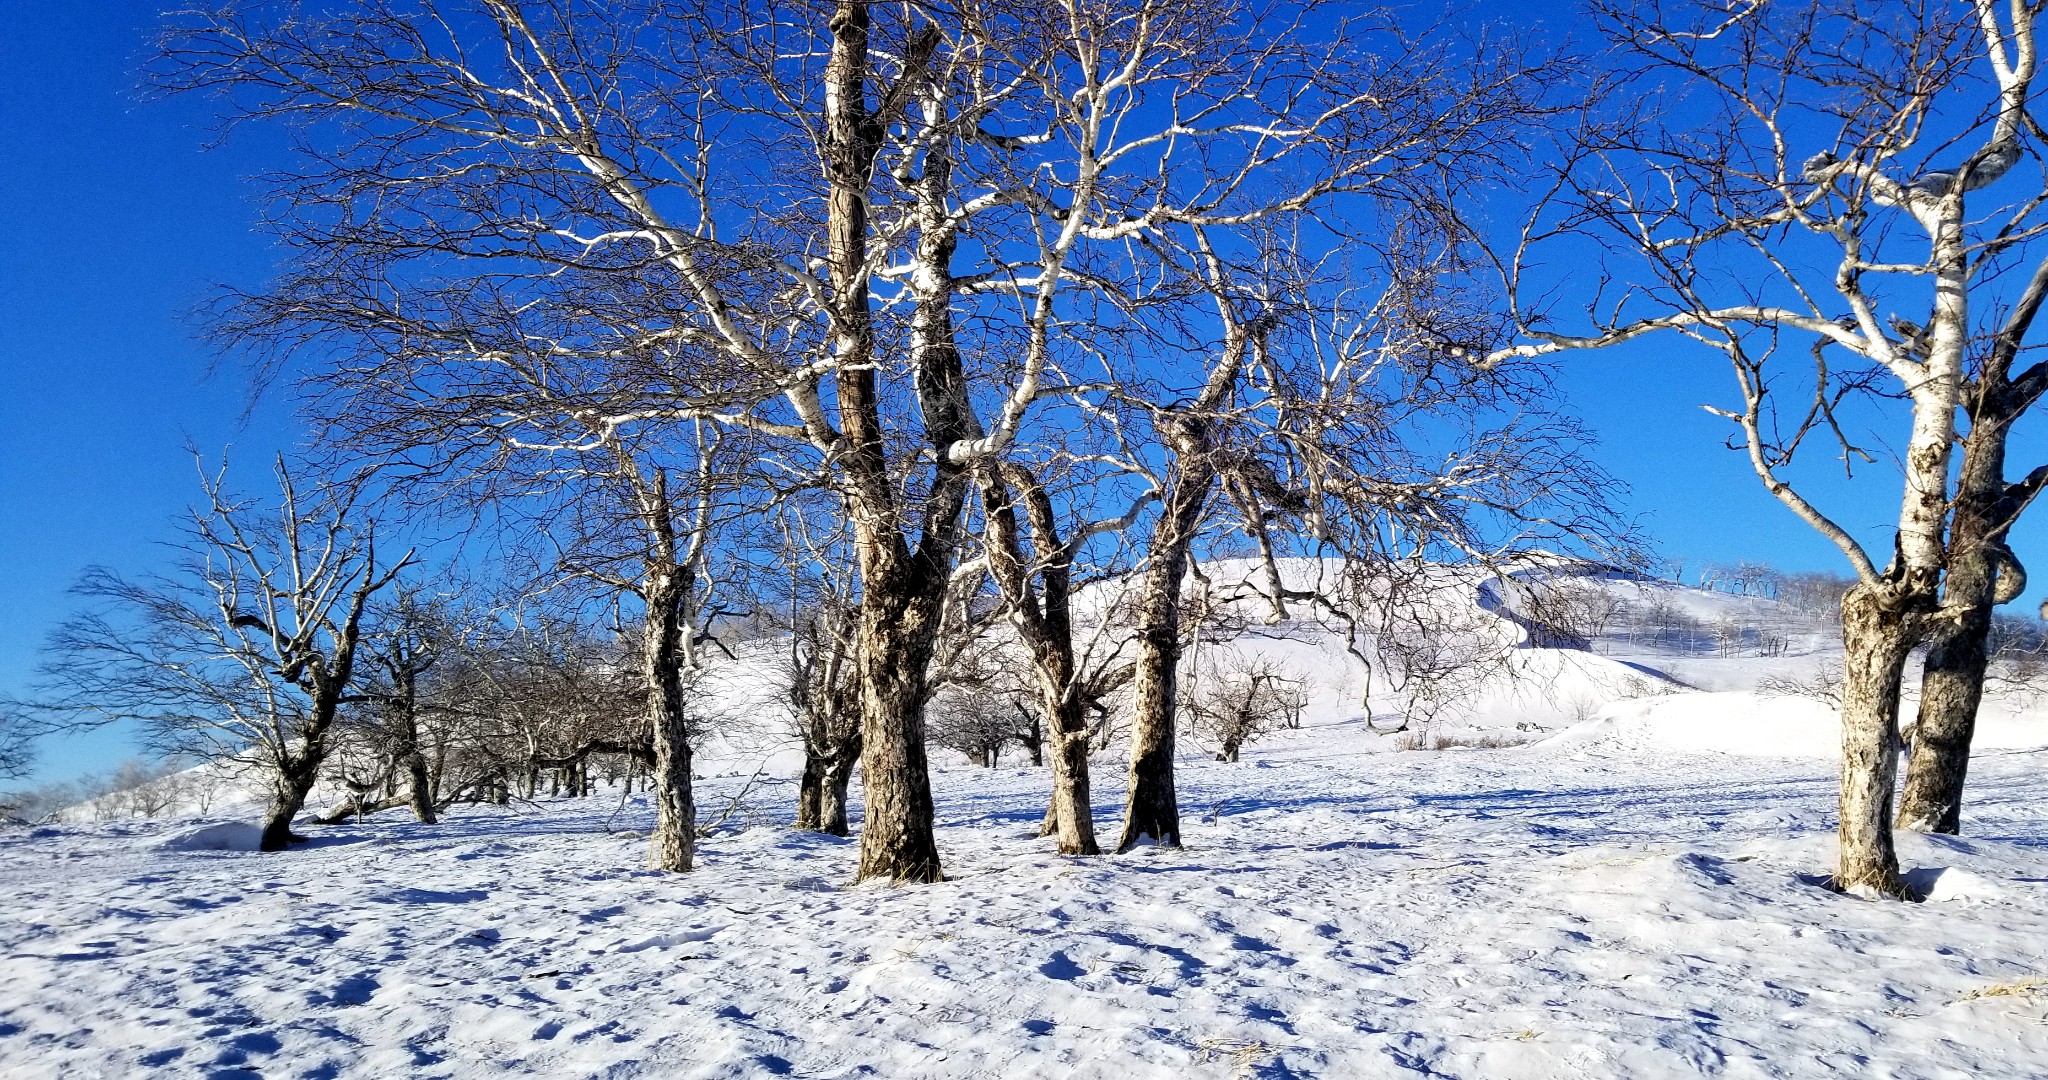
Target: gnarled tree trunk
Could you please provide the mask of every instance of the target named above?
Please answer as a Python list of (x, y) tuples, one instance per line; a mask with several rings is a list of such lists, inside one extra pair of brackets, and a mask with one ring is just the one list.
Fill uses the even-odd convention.
[[(1961, 806), (1977, 712), (1981, 701), (1988, 659), (1987, 648), (1996, 572), (1994, 561), (1981, 551), (1962, 551), (1952, 558), (1944, 591), (1945, 617), (1934, 632), (1924, 665), (1920, 704), (1913, 734), (1911, 756), (1897, 819), (1899, 829), (1954, 834), (1960, 832)], [(1960, 545), (1964, 528), (1959, 516), (1956, 539)]]
[(259, 843), (259, 850), (266, 852), (285, 851), (295, 842), (304, 842), (306, 838), (291, 832), (292, 823), (302, 810), (317, 779), (322, 754), (310, 756), (294, 755), (277, 763), (271, 799)]
[[(864, 598), (859, 654), (863, 732), (861, 766), (864, 779), (864, 818), (859, 879), (878, 877), (907, 882), (931, 882), (943, 879), (934, 832), (935, 817), (924, 736), (924, 709), (928, 693), (926, 674), (931, 659), (934, 612), (920, 612), (926, 605), (915, 598), (909, 604), (882, 606), (871, 595)], [(868, 575), (864, 586), (872, 589), (875, 575)]]
[(1957, 834), (1977, 713), (1981, 703), (1989, 657), (1988, 642), (1994, 607), (2015, 599), (2025, 588), (2025, 574), (2004, 543), (2008, 531), (2048, 478), (2048, 468), (2037, 468), (2018, 484), (2005, 484), (2006, 444), (2012, 423), (2048, 388), (2048, 366), (2036, 365), (2015, 380), (2007, 379), (2021, 341), (2048, 291), (2048, 263), (2043, 263), (1998, 335), (1966, 401), (1970, 418), (1949, 533), (1949, 564), (1942, 597), (1942, 617), (1935, 621), (1923, 673), (1922, 694), (1897, 824), (1901, 829)]

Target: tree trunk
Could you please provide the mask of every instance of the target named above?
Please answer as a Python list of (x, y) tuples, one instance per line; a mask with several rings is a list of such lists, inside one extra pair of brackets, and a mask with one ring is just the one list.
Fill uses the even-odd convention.
[[(1090, 734), (1085, 714), (1088, 701), (1075, 660), (1071, 612), (1071, 569), (1074, 547), (1060, 539), (1060, 523), (1050, 496), (1031, 468), (1013, 462), (990, 470), (983, 478), (986, 564), (1004, 597), (1010, 621), (1030, 654), (1040, 712), (1047, 720), (1046, 738), (1051, 741), (1053, 785), (1049, 817), (1062, 855), (1100, 855), (1092, 818), (1089, 769)], [(1020, 496), (1031, 524), (1032, 556), (1025, 556), (1016, 508)]]
[(1898, 828), (1922, 832), (1959, 834), (1962, 797), (1988, 660), (1987, 643), (1991, 621), (1992, 592), (1996, 568), (1981, 550), (1953, 559), (1945, 589), (1945, 604), (1951, 617), (1935, 633), (1924, 665), (1921, 698), (1913, 736), (1911, 755), (1897, 819)]
[(1013, 699), (1012, 703), (1019, 713), (1025, 725), (1018, 730), (1017, 738), (1026, 750), (1033, 767), (1043, 767), (1045, 763), (1043, 749), (1044, 738), (1041, 723), (1038, 716), (1025, 707), (1021, 700)]
[(1968, 405), (1971, 422), (1960, 467), (1949, 538), (1950, 558), (1941, 601), (1945, 617), (1934, 623), (1932, 644), (1924, 665), (1922, 693), (1897, 826), (1920, 832), (1958, 833), (1971, 746), (1989, 658), (1987, 644), (1995, 605), (2018, 597), (2025, 579), (2002, 542), (2006, 531), (2028, 502), (2026, 483), (2008, 490), (2004, 479), (2007, 436), (2023, 395), (2014, 395), (2005, 377), (2018, 344), (2016, 335), (2010, 344), (2000, 341), (1983, 367)]
[(303, 809), (306, 800), (317, 779), (318, 763), (298, 760), (280, 762), (271, 801), (259, 842), (259, 850), (265, 852), (285, 851), (292, 843), (304, 842), (306, 838), (291, 832), (291, 824)]
[(798, 807), (795, 829), (806, 831), (823, 831), (823, 807), (825, 798), (826, 764), (823, 754), (806, 740), (804, 768), (800, 780)]
[(1204, 432), (1191, 422), (1176, 441), (1183, 457), (1177, 482), (1168, 495), (1152, 537), (1151, 560), (1141, 578), (1137, 617), (1138, 652), (1133, 673), (1133, 710), (1127, 805), (1117, 851), (1127, 851), (1145, 839), (1164, 847), (1180, 847), (1181, 835), (1174, 771), (1177, 675), (1181, 649), (1181, 584), (1188, 568), (1189, 548), (1215, 473), (1206, 461), (1207, 440)]
[(1899, 747), (1897, 724), (1902, 670), (1918, 638), (1915, 617), (1893, 586), (1864, 584), (1850, 588), (1842, 603), (1845, 667), (1841, 713), (1843, 742), (1838, 833), (1839, 859), (1834, 884), (1844, 890), (1897, 898), (1912, 898), (1901, 877), (1890, 831)]
[[(976, 434), (951, 321), (950, 251), (953, 241), (944, 203), (923, 199), (917, 260), (923, 270), (912, 322), (912, 365), (916, 371), (916, 396), (936, 459), (920, 516), (923, 534), (914, 552), (907, 541), (897, 479), (889, 464), (877, 371), (867, 251), (869, 191), (886, 124), (868, 106), (870, 9), (863, 0), (836, 0), (829, 23), (832, 41), (826, 66), (822, 136), (827, 181), (825, 241), (839, 368), (835, 377), (843, 436), (835, 450), (843, 478), (861, 574), (858, 662), (865, 810), (858, 878), (930, 883), (941, 879), (924, 737), (924, 712), (935, 628), (954, 552), (965, 489), (961, 466), (947, 451), (953, 443)], [(921, 188), (943, 194), (947, 188), (943, 142), (927, 151)], [(922, 67), (937, 39), (923, 34), (922, 60), (904, 54), (905, 68)]]
[[(844, 837), (849, 834), (847, 806), (851, 774), (860, 757), (859, 730), (833, 732), (833, 728), (843, 726), (848, 718), (834, 715), (817, 720), (805, 740), (805, 764), (800, 786), (797, 828)], [(844, 703), (825, 703), (821, 707), (831, 709), (841, 708)], [(836, 698), (837, 689), (829, 686), (822, 691)]]
[(821, 794), (819, 831), (842, 837), (849, 836), (849, 818), (848, 814), (850, 781), (855, 765), (861, 760), (858, 745), (849, 745), (829, 761)]
[(865, 812), (858, 879), (880, 877), (899, 882), (935, 882), (943, 879), (934, 832), (935, 812), (931, 793), (924, 735), (925, 676), (931, 655), (931, 615), (891, 618), (871, 593), (864, 597), (859, 658), (863, 728), (861, 767), (863, 775)]
[(681, 613), (691, 586), (685, 570), (663, 559), (650, 566), (645, 585), (646, 613), (642, 647), (654, 756), (652, 770), (656, 818), (647, 864), (653, 870), (684, 872), (693, 868), (695, 811), (687, 714), (683, 684), (684, 636), (689, 632)]
[(407, 755), (406, 762), (409, 778), (409, 797), (411, 808), (418, 822), (431, 825), (437, 823), (437, 815), (434, 808), (433, 785), (425, 756), (414, 746)]
[(1057, 707), (1053, 729), (1048, 733), (1051, 749), (1053, 787), (1051, 804), (1059, 853), (1067, 855), (1099, 855), (1101, 851), (1096, 836), (1092, 813), (1089, 767), (1090, 734), (1083, 713), (1083, 705), (1071, 691)]

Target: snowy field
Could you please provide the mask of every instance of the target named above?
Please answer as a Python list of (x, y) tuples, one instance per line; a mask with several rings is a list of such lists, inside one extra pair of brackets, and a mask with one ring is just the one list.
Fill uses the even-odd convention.
[[(1360, 720), (1342, 649), (1309, 633), (1242, 644), (1321, 675), (1306, 727), (1257, 741), (1231, 766), (1187, 746), (1179, 768), (1188, 847), (1090, 859), (1059, 858), (1036, 834), (1048, 777), (1042, 768), (973, 769), (948, 753), (934, 778), (948, 882), (923, 887), (853, 886), (855, 842), (795, 832), (787, 752), (714, 753), (700, 798), (706, 820), (724, 817), (687, 878), (640, 871), (651, 813), (636, 795), (455, 808), (442, 826), (417, 826), (398, 813), (317, 831), (316, 843), (284, 856), (207, 848), (248, 827), (191, 820), (88, 822), (0, 832), (0, 1077), (1317, 1077), (1596, 1078), (1693, 1077), (2048, 1077), (2048, 713), (2028, 699), (1996, 700), (1987, 708), (1962, 839), (1902, 836), (1902, 860), (1929, 903), (1872, 902), (1829, 893), (1837, 723), (1819, 701), (1750, 693), (1761, 673), (1807, 673), (1828, 660), (1824, 635), (1794, 641), (1773, 657), (1669, 655), (1615, 638), (1588, 652), (1525, 649), (1524, 673), (1542, 694), (1502, 689), (1470, 704), (1475, 725), (1543, 742), (1500, 749), (1403, 750)], [(1096, 757), (1097, 821), (1113, 837), (1123, 783), (1119, 750)], [(1709, 616), (1753, 601), (1617, 582), (1616, 590), (1662, 589)]]
[[(166, 849), (179, 824), (108, 824), (8, 836), (0, 850), (0, 950), (0, 1073), (10, 1076), (398, 1077), (1435, 1076), (1486, 1078), (1719, 1076), (2020, 1077), (2048, 1075), (2048, 998), (2002, 993), (2048, 973), (2048, 813), (2037, 793), (2048, 754), (2011, 752), (1979, 761), (1969, 839), (1905, 838), (1903, 859), (1937, 899), (1917, 906), (1842, 898), (1815, 883), (1828, 858), (1832, 781), (1825, 761), (1574, 748), (1372, 753), (1359, 731), (1308, 730), (1276, 739), (1236, 766), (1185, 761), (1188, 848), (1086, 860), (1056, 858), (1035, 836), (1042, 772), (948, 768), (936, 777), (949, 882), (926, 887), (851, 886), (855, 845), (763, 823), (709, 838), (701, 872), (679, 879), (636, 870), (641, 854), (645, 809), (595, 799), (462, 811), (440, 829), (392, 819), (335, 828), (314, 848), (287, 856)], [(760, 814), (781, 814), (788, 789), (755, 787)]]

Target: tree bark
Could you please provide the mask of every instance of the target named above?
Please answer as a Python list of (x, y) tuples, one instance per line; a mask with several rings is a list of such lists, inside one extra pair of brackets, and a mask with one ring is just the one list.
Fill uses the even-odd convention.
[(412, 801), (412, 815), (423, 826), (429, 826), (441, 820), (434, 813), (434, 780), (426, 771), (426, 754), (422, 754), (417, 745), (411, 754), (406, 754), (406, 771), (410, 785), (408, 792)]
[[(1945, 617), (1935, 631), (1924, 665), (1921, 698), (1913, 734), (1911, 755), (1897, 819), (1898, 827), (1912, 831), (1959, 834), (1962, 801), (1976, 719), (1981, 701), (1988, 659), (1988, 641), (1997, 569), (1994, 560), (1981, 550), (1962, 552), (1952, 559), (1944, 589)], [(1959, 547), (1964, 529), (1959, 508), (1957, 527)]]
[(652, 769), (656, 818), (648, 859), (649, 869), (676, 872), (690, 871), (694, 863), (695, 811), (687, 712), (683, 684), (687, 627), (681, 613), (692, 585), (686, 571), (665, 558), (650, 564), (644, 583), (646, 613), (643, 630), (642, 657), (654, 754)]
[(307, 798), (317, 780), (319, 757), (309, 760), (296, 756), (291, 760), (278, 763), (278, 772), (275, 778), (272, 796), (259, 842), (259, 851), (274, 852), (287, 850), (293, 843), (304, 842), (306, 838), (291, 832), (292, 823), (303, 809)]
[(1902, 669), (1919, 636), (1913, 614), (1892, 586), (1863, 583), (1852, 587), (1841, 604), (1846, 657), (1841, 715), (1843, 741), (1838, 832), (1839, 858), (1834, 883), (1840, 889), (1897, 898), (1912, 898), (1899, 873), (1891, 826), (1899, 744), (1897, 725)]
[(1059, 853), (1069, 855), (1097, 855), (1101, 853), (1093, 823), (1089, 769), (1090, 736), (1081, 704), (1071, 692), (1061, 704), (1051, 733), (1053, 789), (1051, 802)]
[(1950, 559), (1942, 597), (1943, 617), (1932, 627), (1932, 644), (1924, 665), (1922, 691), (1897, 827), (1920, 832), (1958, 833), (1969, 757), (1989, 659), (1988, 641), (1994, 606), (2012, 600), (2024, 589), (2025, 576), (2004, 545), (2005, 534), (2039, 488), (2041, 471), (2010, 487), (2004, 481), (2007, 439), (2013, 422), (2039, 395), (2041, 369), (2029, 371), (2016, 386), (2008, 380), (2010, 365), (2048, 280), (2048, 265), (2043, 265), (2020, 308), (1995, 342), (1967, 403), (1971, 422), (1960, 468), (1949, 536)]
[(794, 828), (804, 831), (825, 831), (821, 828), (825, 780), (825, 762), (822, 756), (807, 744), (803, 770), (800, 780), (797, 817)]
[[(904, 534), (896, 480), (889, 469), (877, 374), (867, 252), (868, 194), (886, 120), (868, 107), (870, 6), (862, 0), (838, 0), (829, 19), (833, 39), (826, 67), (822, 139), (827, 176), (826, 245), (839, 369), (835, 373), (844, 434), (838, 455), (862, 575), (858, 647), (865, 812), (858, 877), (923, 883), (941, 879), (924, 737), (928, 671), (964, 494), (958, 468), (946, 450), (968, 433), (964, 380), (951, 329), (950, 266), (920, 251), (920, 266), (945, 276), (922, 285), (913, 318), (913, 361), (928, 435), (938, 453), (923, 515), (923, 538), (913, 552)], [(926, 186), (945, 187), (943, 150), (935, 149), (925, 164)], [(921, 228), (920, 245), (945, 238)]]
[(1174, 481), (1151, 539), (1150, 562), (1140, 580), (1137, 617), (1138, 652), (1133, 672), (1134, 696), (1127, 802), (1117, 850), (1123, 853), (1146, 839), (1162, 847), (1180, 847), (1181, 834), (1174, 770), (1177, 676), (1181, 650), (1181, 586), (1188, 567), (1189, 549), (1216, 473), (1208, 460), (1207, 431), (1199, 420), (1183, 420), (1174, 440), (1180, 456)]
[(858, 879), (880, 877), (899, 882), (935, 882), (943, 879), (934, 832), (935, 819), (924, 736), (925, 676), (932, 654), (932, 612), (916, 613), (923, 603), (904, 604), (903, 617), (892, 619), (881, 605), (864, 604), (859, 663), (862, 677), (864, 818)]
[(849, 835), (847, 806), (850, 781), (853, 770), (861, 755), (857, 729), (853, 738), (840, 740), (818, 748), (807, 744), (804, 770), (800, 784), (797, 828), (844, 837)]
[(418, 823), (433, 825), (438, 822), (434, 806), (433, 785), (426, 758), (420, 748), (415, 671), (403, 664), (392, 667), (396, 685), (402, 743), (398, 748), (397, 761), (404, 766), (408, 777), (410, 806)]
[(818, 831), (841, 837), (849, 836), (849, 820), (848, 813), (850, 780), (855, 766), (860, 759), (859, 747), (855, 744), (833, 758), (828, 764), (820, 797)]

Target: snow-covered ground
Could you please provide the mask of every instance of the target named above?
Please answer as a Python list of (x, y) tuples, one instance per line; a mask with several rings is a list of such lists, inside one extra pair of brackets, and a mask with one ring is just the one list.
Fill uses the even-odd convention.
[[(1356, 725), (1276, 737), (1235, 766), (1186, 760), (1187, 849), (1063, 860), (1035, 838), (1043, 772), (950, 768), (936, 777), (949, 882), (925, 887), (852, 886), (853, 843), (791, 832), (774, 820), (710, 837), (700, 872), (677, 878), (640, 871), (644, 807), (594, 799), (461, 811), (437, 829), (393, 819), (336, 828), (310, 849), (283, 856), (186, 849), (179, 824), (103, 824), (8, 835), (0, 845), (0, 1074), (11, 1076), (876, 1076), (2024, 1077), (2048, 1074), (2048, 998), (1996, 992), (2048, 974), (2048, 812), (2037, 794), (2048, 754), (1989, 755), (1977, 764), (1968, 839), (1905, 838), (1903, 858), (1938, 899), (1920, 906), (1843, 898), (1817, 885), (1830, 848), (1831, 769), (1817, 760), (1564, 748), (1381, 753)], [(787, 787), (755, 788), (748, 803), (770, 820), (787, 812)], [(715, 799), (741, 781), (707, 781)]]
[[(1186, 752), (1180, 770), (1187, 848), (1063, 859), (1036, 837), (1047, 773), (944, 763), (934, 777), (948, 882), (924, 887), (852, 886), (856, 844), (787, 829), (795, 792), (785, 778), (754, 782), (736, 750), (702, 784), (707, 819), (733, 806), (688, 877), (640, 871), (650, 813), (638, 795), (457, 809), (435, 828), (393, 814), (330, 829), (289, 855), (253, 854), (233, 822), (79, 822), (0, 834), (0, 1075), (32, 1077), (1032, 1077), (2040, 1077), (2048, 1070), (2048, 721), (2024, 702), (2002, 703), (1972, 773), (1965, 838), (1901, 837), (1902, 857), (1928, 904), (1850, 899), (1820, 886), (1832, 855), (1834, 716), (1815, 702), (1747, 693), (1761, 669), (1824, 661), (1824, 639), (1771, 659), (1661, 656), (1604, 639), (1593, 654), (1529, 650), (1542, 692), (1493, 694), (1467, 721), (1504, 728), (1520, 708), (1554, 728), (1561, 713), (1591, 714), (1531, 747), (1399, 752), (1360, 719), (1339, 648), (1284, 634), (1242, 646), (1280, 652), (1321, 679), (1308, 726), (1251, 744), (1234, 766)], [(1097, 816), (1108, 833), (1120, 811), (1121, 765), (1114, 750), (1097, 758)], [(1680, 666), (1699, 691), (1644, 693), (1634, 675)]]

